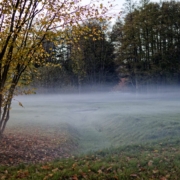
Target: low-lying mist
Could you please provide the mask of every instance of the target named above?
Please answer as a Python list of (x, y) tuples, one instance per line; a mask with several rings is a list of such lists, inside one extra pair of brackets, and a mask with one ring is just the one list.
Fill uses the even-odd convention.
[[(123, 144), (127, 144), (136, 143), (165, 138), (171, 138), (179, 135), (180, 125), (179, 121), (180, 115), (180, 94), (177, 90), (172, 92), (140, 94), (113, 92), (74, 94), (40, 94), (24, 96), (19, 96), (15, 97), (12, 103), (11, 117), (8, 123), (8, 127), (23, 125), (28, 126), (32, 125), (60, 126), (65, 123), (72, 127), (78, 132), (79, 140), (79, 146), (82, 153), (91, 150), (96, 150), (113, 146), (119, 146)], [(22, 103), (24, 107), (18, 106), (18, 101)]]

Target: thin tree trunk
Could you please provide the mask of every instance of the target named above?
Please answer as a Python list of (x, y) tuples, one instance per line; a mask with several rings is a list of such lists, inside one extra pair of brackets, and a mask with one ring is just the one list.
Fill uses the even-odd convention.
[(5, 129), (7, 123), (9, 119), (9, 117), (10, 105), (6, 105), (3, 109), (3, 111), (0, 122), (0, 137), (1, 137)]

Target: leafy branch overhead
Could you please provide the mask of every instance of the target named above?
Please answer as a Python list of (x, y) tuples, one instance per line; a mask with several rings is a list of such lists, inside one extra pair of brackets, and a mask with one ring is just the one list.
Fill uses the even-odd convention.
[(44, 40), (53, 42), (56, 36), (60, 36), (62, 30), (69, 26), (76, 26), (83, 21), (90, 18), (91, 19), (95, 18), (100, 19), (107, 18), (108, 7), (93, 3), (92, 2), (83, 6), (81, 1), (65, 0), (2, 0), (0, 3), (0, 135), (3, 131), (9, 118), (9, 110), (11, 105), (11, 101), (18, 88), (24, 84), (26, 85), (30, 82), (31, 72), (35, 64), (44, 64), (45, 60), (49, 55), (43, 48), (43, 44)]

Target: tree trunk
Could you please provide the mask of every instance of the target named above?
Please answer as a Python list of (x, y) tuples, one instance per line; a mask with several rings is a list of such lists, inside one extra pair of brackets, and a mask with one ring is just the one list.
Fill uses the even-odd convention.
[(81, 77), (82, 76), (78, 75), (78, 92), (80, 95), (81, 91)]
[(1, 137), (5, 129), (7, 122), (9, 119), (9, 117), (10, 105), (8, 105), (4, 107), (2, 113), (0, 121), (0, 137)]
[(11, 84), (11, 87), (7, 93), (7, 96), (5, 97), (4, 98), (1, 94), (0, 99), (0, 137), (1, 137), (5, 129), (5, 128), (10, 116), (9, 117), (10, 111), (10, 109), (13, 96), (15, 88), (15, 82), (12, 86)]

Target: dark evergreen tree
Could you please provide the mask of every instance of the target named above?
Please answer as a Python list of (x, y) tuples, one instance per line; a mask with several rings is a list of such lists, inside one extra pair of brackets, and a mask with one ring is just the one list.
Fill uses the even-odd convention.
[[(179, 73), (180, 69), (179, 54), (180, 49), (179, 45), (180, 41), (179, 34), (180, 21), (178, 17), (180, 14), (180, 3), (175, 1), (159, 3), (150, 3), (149, 1), (143, 0), (141, 2), (141, 6), (132, 10), (132, 7), (128, 12), (125, 17), (123, 23), (117, 21), (113, 29), (112, 33), (112, 37), (116, 37), (114, 40), (116, 41), (115, 44), (118, 44), (118, 48), (116, 50), (116, 61), (119, 68), (119, 74), (121, 78), (125, 75), (128, 76), (129, 80), (136, 90), (147, 89), (151, 86), (148, 86), (154, 84), (158, 87), (162, 85), (176, 84), (179, 83)], [(119, 35), (117, 37), (115, 34), (115, 33)]]

